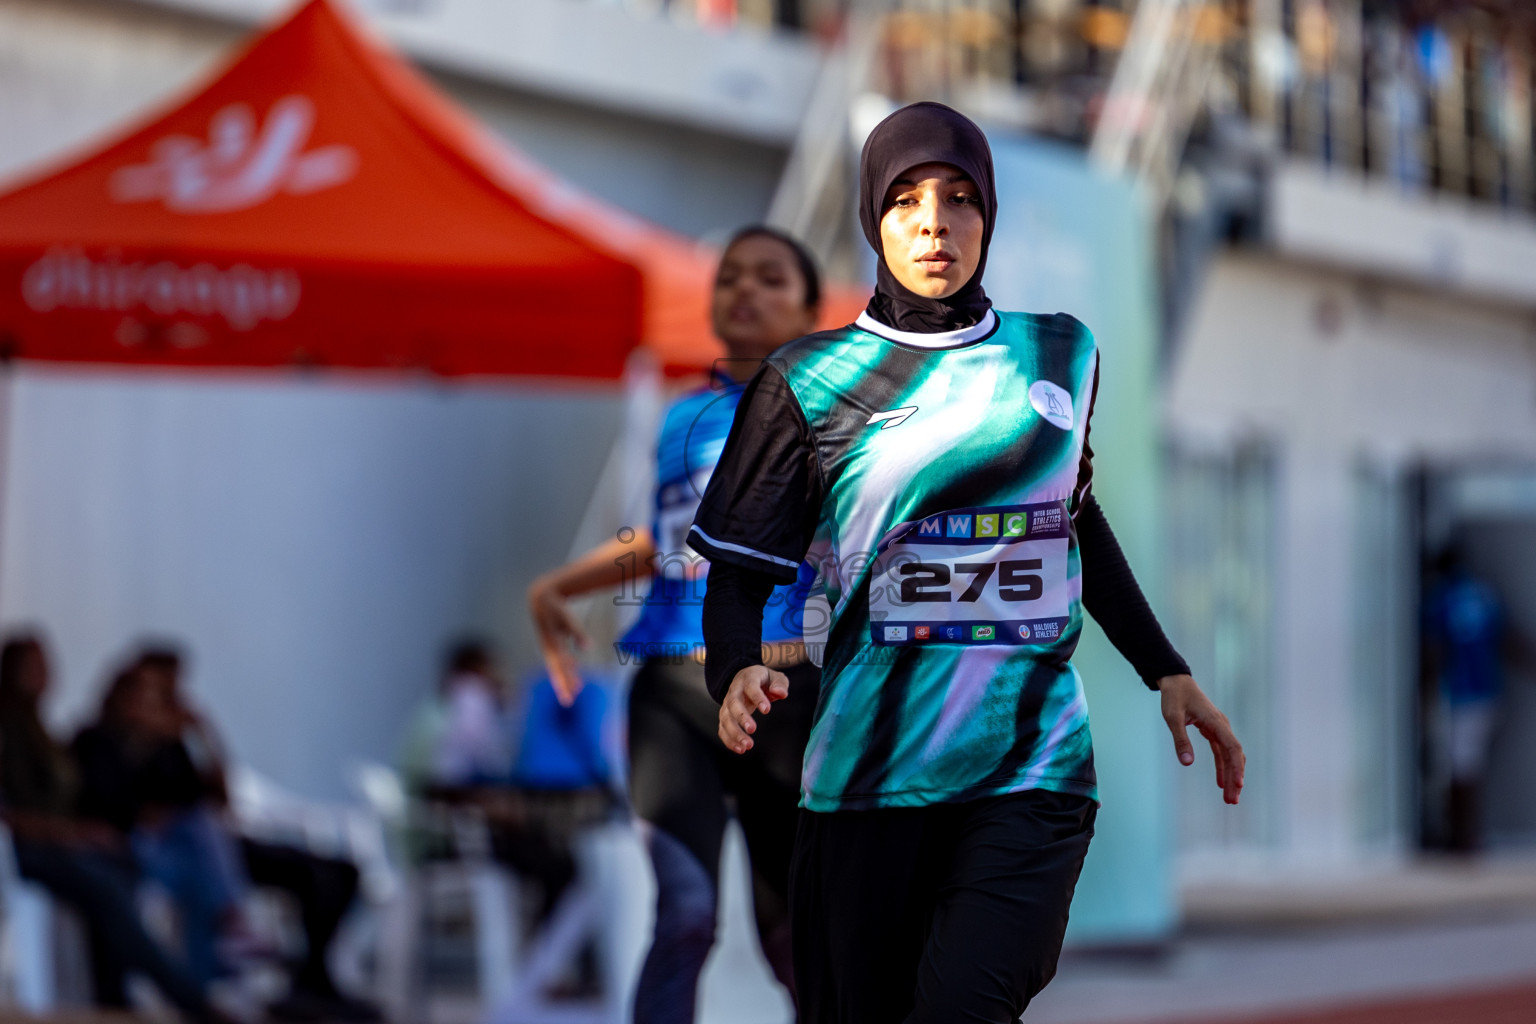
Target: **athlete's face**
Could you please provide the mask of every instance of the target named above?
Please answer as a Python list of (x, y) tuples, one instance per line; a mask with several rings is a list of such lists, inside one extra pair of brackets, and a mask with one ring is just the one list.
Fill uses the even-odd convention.
[(782, 345), (814, 330), (817, 310), (806, 305), (806, 281), (790, 248), (778, 239), (765, 236), (748, 236), (731, 245), (721, 259), (714, 285), (711, 311), (714, 332), (726, 345), (731, 357), (760, 360)]
[(965, 174), (951, 164), (932, 163), (913, 166), (894, 181), (885, 196), (880, 228), (885, 263), (897, 281), (913, 293), (928, 298), (945, 298), (960, 290), (973, 277), (982, 255), (984, 220), (979, 189)]

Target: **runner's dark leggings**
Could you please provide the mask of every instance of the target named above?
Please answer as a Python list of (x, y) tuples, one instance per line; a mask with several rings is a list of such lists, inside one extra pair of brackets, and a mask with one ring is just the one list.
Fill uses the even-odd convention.
[(751, 860), (754, 909), (759, 940), (776, 977), (793, 995), (787, 881), (797, 825), (801, 762), (819, 689), (819, 670), (808, 664), (789, 669), (790, 696), (760, 720), (754, 748), (745, 755), (731, 754), (717, 738), (718, 707), (706, 691), (703, 667), (692, 661), (647, 660), (635, 678), (629, 701), (630, 794), (637, 814), (651, 826), (647, 840), (658, 886), (655, 933), (637, 985), (634, 1016), (636, 1024), (691, 1024), (694, 1018), (699, 978), (715, 937), (723, 833), (734, 804)]
[(1054, 975), (1077, 879), (1092, 835), (1097, 805), (1087, 797), (1033, 790), (960, 803), (802, 814), (792, 873), (795, 966), (801, 1020), (807, 1024), (1012, 1024)]

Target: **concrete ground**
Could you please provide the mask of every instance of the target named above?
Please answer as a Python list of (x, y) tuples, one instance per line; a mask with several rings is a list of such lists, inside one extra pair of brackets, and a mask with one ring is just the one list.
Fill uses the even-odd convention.
[(1525, 913), (1507, 917), (1485, 914), (1478, 917), (1368, 925), (1342, 923), (1281, 931), (1215, 930), (1181, 936), (1161, 951), (1126, 954), (1068, 952), (1056, 978), (1024, 1017), (1031, 1024), (1136, 1024), (1169, 1021), (1298, 1020), (1307, 1015), (1362, 1008), (1384, 1020), (1382, 1007), (1456, 1002), (1489, 993), (1524, 993), (1501, 998), (1526, 1001), (1525, 1024), (1536, 1020), (1536, 917)]
[(1509, 852), (1472, 858), (1443, 856), (1357, 867), (1327, 875), (1266, 872), (1249, 868), (1246, 876), (1212, 879), (1209, 872), (1180, 886), (1184, 922), (1194, 928), (1297, 925), (1378, 921), (1403, 921), (1448, 915), (1527, 910), (1536, 916), (1536, 858), (1524, 853)]
[(1536, 1024), (1536, 860), (1507, 859), (1422, 861), (1333, 876), (1261, 876), (1184, 886), (1182, 933), (1161, 948), (1130, 951), (1067, 950), (1056, 979), (1025, 1015), (1030, 1024), (1136, 1024), (1167, 1021), (1386, 1022), (1518, 1021)]
[(1258, 1018), (1246, 1017), (1232, 1020), (1232, 1024), (1529, 1024), (1536, 1016), (1536, 984), (1485, 991), (1462, 992), (1434, 997), (1363, 1004), (1305, 1014)]

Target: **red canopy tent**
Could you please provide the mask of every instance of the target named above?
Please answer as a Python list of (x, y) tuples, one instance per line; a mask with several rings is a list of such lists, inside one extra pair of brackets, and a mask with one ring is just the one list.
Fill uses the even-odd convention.
[[(206, 85), (124, 137), (0, 198), (0, 344), (12, 358), (61, 361), (233, 367), (317, 366), (422, 369), (444, 375), (524, 375), (615, 378), (633, 346), (645, 339), (673, 372), (705, 365), (716, 351), (703, 307), (715, 253), (578, 194), (524, 159), (460, 112), (408, 65), (325, 0), (312, 0), (254, 40)], [(828, 318), (845, 322), (859, 297), (835, 291)]]

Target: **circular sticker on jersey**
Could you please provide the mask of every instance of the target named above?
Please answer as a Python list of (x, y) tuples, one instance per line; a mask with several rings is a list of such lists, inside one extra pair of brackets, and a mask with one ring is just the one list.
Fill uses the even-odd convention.
[(1072, 399), (1067, 391), (1054, 383), (1044, 380), (1037, 380), (1029, 389), (1028, 395), (1031, 405), (1042, 417), (1053, 425), (1063, 430), (1071, 430), (1074, 422)]
[(897, 527), (882, 540), (871, 575), (869, 601), (872, 642), (881, 646), (943, 643), (974, 645), (1049, 645), (1059, 639), (1071, 617), (1068, 589), (1069, 518), (1064, 501), (1037, 504), (956, 509)]

